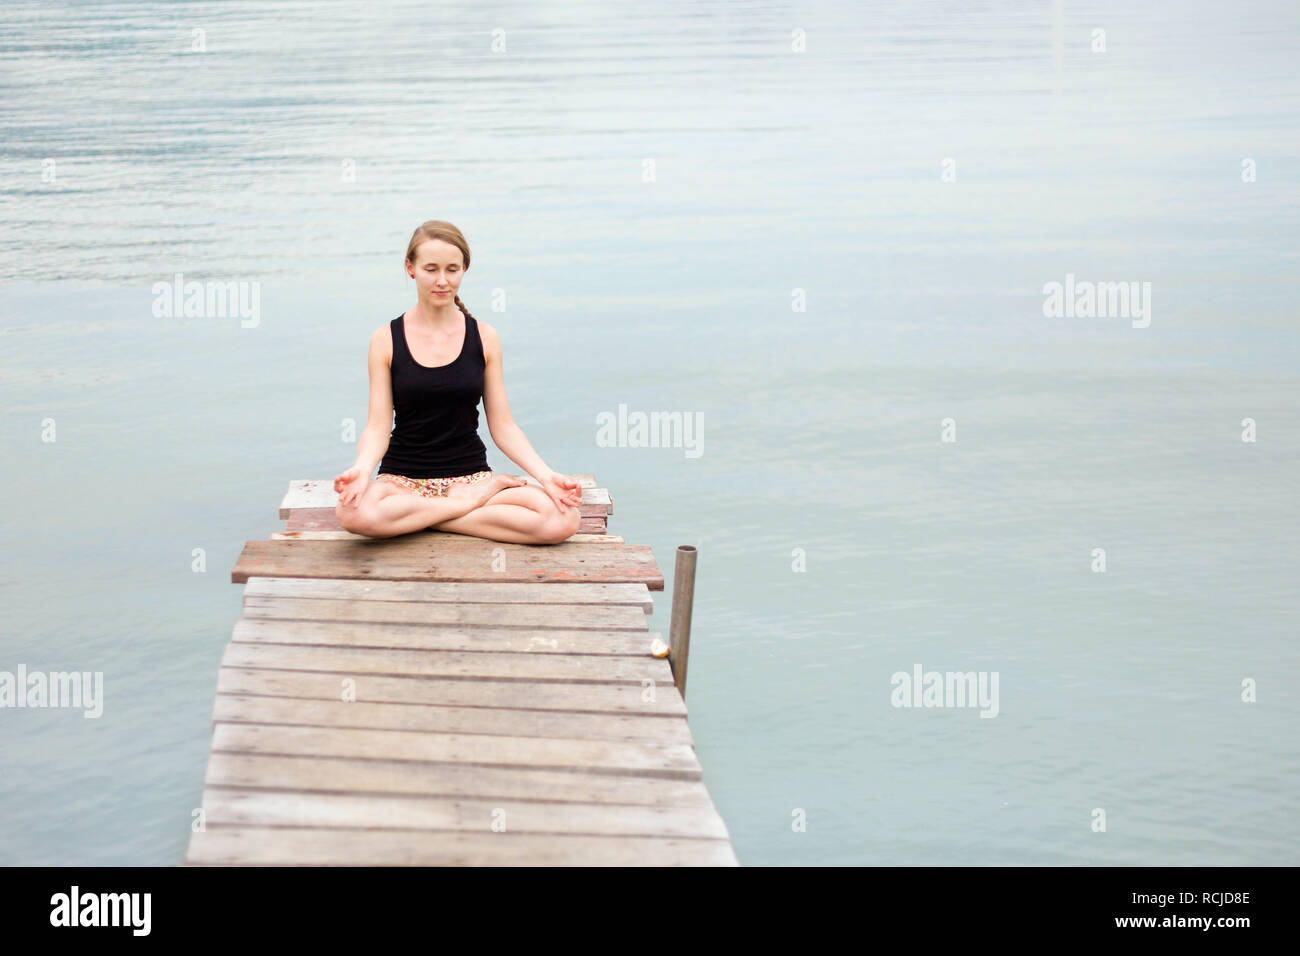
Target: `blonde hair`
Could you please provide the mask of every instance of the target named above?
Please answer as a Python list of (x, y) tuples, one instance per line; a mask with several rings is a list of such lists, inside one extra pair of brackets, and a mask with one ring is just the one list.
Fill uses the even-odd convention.
[[(467, 241), (459, 229), (449, 222), (436, 220), (431, 220), (423, 223), (415, 229), (409, 242), (405, 261), (414, 266), (416, 250), (421, 243), (431, 239), (441, 240), (457, 247), (461, 252), (463, 259), (463, 269), (468, 270), (470, 263), (470, 252)], [(474, 318), (456, 294), (453, 301), (469, 318)]]

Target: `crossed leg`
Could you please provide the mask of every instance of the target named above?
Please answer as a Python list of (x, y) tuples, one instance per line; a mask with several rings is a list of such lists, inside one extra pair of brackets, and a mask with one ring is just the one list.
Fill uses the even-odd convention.
[(561, 543), (577, 532), (580, 522), (580, 512), (576, 506), (568, 506), (562, 513), (549, 495), (539, 488), (532, 485), (502, 489), (489, 502), (464, 515), (432, 525), (433, 530), (448, 531), (506, 542), (542, 544)]
[(563, 542), (576, 533), (580, 521), (579, 508), (571, 506), (561, 512), (546, 492), (532, 485), (501, 489), (485, 504), (452, 518), (445, 517), (450, 512), (455, 512), (454, 498), (427, 498), (385, 481), (372, 481), (355, 506), (335, 508), (342, 528), (371, 537), (391, 537), (429, 528), (512, 543), (550, 544)]

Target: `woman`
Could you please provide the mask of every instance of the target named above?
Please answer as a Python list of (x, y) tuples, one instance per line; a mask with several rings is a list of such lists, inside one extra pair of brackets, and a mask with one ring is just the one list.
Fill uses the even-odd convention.
[[(458, 297), (458, 288), (470, 262), (469, 248), (461, 232), (449, 222), (427, 221), (414, 230), (404, 264), (417, 285), (417, 305), (372, 333), (369, 346), (369, 410), (354, 464), (333, 480), (339, 496), (337, 515), (344, 530), (372, 537), (390, 537), (430, 528), (514, 543), (560, 543), (576, 533), (579, 523), (580, 486), (576, 480), (547, 468), (512, 417), (504, 389), (501, 344), (494, 327), (473, 318)], [(480, 397), (492, 438), (501, 452), (535, 478), (541, 487), (530, 485), (518, 477), (491, 473), (477, 428)], [(369, 477), (377, 465), (381, 471), (372, 482)]]

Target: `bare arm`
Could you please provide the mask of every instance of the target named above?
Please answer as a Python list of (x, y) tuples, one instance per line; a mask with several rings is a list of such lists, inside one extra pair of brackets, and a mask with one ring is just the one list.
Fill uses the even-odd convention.
[(387, 450), (392, 423), (393, 407), (391, 380), (391, 337), (386, 328), (380, 328), (371, 336), (368, 359), (370, 391), (367, 423), (359, 439), (355, 463), (334, 479), (333, 487), (339, 496), (339, 506), (355, 508), (370, 482), (370, 476)]
[(484, 408), (490, 434), (500, 451), (540, 482), (545, 483), (547, 477), (556, 474), (541, 458), (533, 448), (522, 430), (513, 419), (506, 396), (504, 381), (501, 343), (495, 329), (480, 320), (479, 325), (485, 354)]
[(393, 421), (393, 402), (390, 364), (392, 343), (388, 326), (383, 326), (371, 336), (368, 357), (369, 379), (369, 401), (367, 421), (359, 440), (355, 465), (367, 479), (382, 459), (388, 447)]

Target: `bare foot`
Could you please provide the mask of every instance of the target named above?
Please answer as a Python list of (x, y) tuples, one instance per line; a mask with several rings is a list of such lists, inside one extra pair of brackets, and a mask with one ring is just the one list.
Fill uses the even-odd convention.
[(510, 475), (495, 472), (491, 477), (471, 484), (463, 483), (454, 483), (449, 488), (447, 497), (468, 498), (476, 502), (475, 507), (480, 507), (487, 503), (491, 498), (504, 489), (526, 485), (525, 481)]

